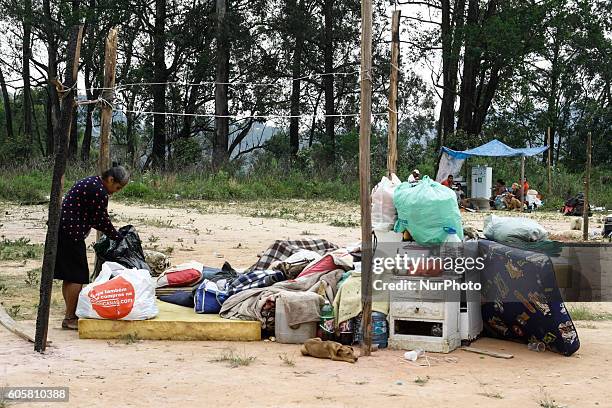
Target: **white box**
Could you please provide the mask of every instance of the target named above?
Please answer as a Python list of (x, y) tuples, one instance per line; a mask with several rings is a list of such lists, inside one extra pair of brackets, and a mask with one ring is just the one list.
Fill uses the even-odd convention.
[(487, 166), (476, 166), (471, 168), (471, 198), (490, 198), (492, 193), (492, 168)]

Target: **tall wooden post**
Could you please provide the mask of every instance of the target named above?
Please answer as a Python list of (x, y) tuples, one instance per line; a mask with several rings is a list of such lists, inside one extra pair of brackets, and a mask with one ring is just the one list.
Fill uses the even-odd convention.
[(397, 173), (397, 164), (398, 154), (397, 150), (398, 128), (397, 97), (398, 91), (399, 63), (400, 44), (399, 31), (399, 25), (401, 10), (394, 10), (392, 17), (392, 31), (391, 54), (390, 88), (389, 93), (389, 104), (388, 108), (389, 112), (388, 145), (387, 167), (389, 176), (393, 173)]
[[(118, 29), (112, 28), (107, 35), (105, 47), (104, 76), (104, 89), (102, 93), (103, 100), (101, 107), (100, 138), (100, 152), (98, 162), (98, 173), (100, 175), (111, 166), (110, 149), (110, 141), (112, 125), (112, 117), (113, 111), (112, 104), (114, 100), (117, 53)], [(92, 277), (93, 279), (99, 274), (102, 264), (101, 260), (96, 255)], [(98, 241), (101, 237), (101, 233), (97, 230), (96, 237)]]
[(362, 258), (361, 286), (362, 300), (363, 352), (366, 356), (370, 355), (372, 338), (371, 333), (372, 287), (372, 228), (371, 223), (370, 160), (371, 107), (372, 81), (371, 63), (372, 53), (372, 0), (361, 0), (361, 15), (362, 19), (361, 34), (361, 91), (359, 168), (360, 184), (360, 191)]
[(100, 175), (111, 166), (110, 155), (110, 139), (112, 124), (112, 105), (114, 98), (115, 77), (117, 57), (117, 28), (112, 28), (106, 38), (104, 69), (104, 89), (102, 93), (102, 97), (107, 102), (102, 102), (101, 109), (100, 136), (100, 153), (98, 163), (98, 171)]
[(59, 142), (55, 153), (53, 174), (48, 215), (48, 226), (45, 243), (40, 286), (40, 296), (36, 322), (35, 345), (35, 351), (42, 352), (46, 350), (50, 307), (56, 256), (57, 252), (57, 244), (60, 220), (63, 178), (66, 167), (70, 129), (72, 121), (73, 109), (76, 102), (76, 87), (82, 37), (83, 25), (73, 26), (67, 48), (67, 66), (72, 69), (66, 69), (65, 77), (63, 85), (69, 90), (63, 96), (59, 126), (57, 135)]
[(525, 178), (525, 157), (523, 154), (521, 157), (521, 174), (520, 183), (521, 198), (520, 196), (521, 204), (520, 209), (521, 213), (523, 211), (523, 207), (526, 191), (524, 190)]
[(590, 198), (589, 196), (590, 192), (590, 183), (591, 161), (591, 132), (588, 132), (587, 140), (586, 155), (585, 178), (584, 204), (583, 209), (583, 240), (587, 241), (588, 239), (589, 220)]
[(551, 144), (551, 129), (552, 128), (548, 127), (547, 136), (548, 153), (547, 160), (547, 164), (548, 186), (548, 195), (550, 196), (552, 193), (552, 179), (551, 166), (552, 156), (551, 158), (553, 148)]

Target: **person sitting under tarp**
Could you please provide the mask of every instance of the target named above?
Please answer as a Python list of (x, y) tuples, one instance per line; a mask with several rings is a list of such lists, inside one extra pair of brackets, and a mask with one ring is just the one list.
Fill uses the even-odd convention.
[(510, 190), (506, 186), (504, 181), (502, 179), (498, 179), (493, 190), (492, 198), (491, 196), (490, 200), (490, 204), (491, 208), (498, 209), (502, 209), (504, 205), (503, 202), (503, 195), (507, 193)]
[(447, 187), (452, 189), (453, 187), (454, 176), (451, 174), (449, 174), (446, 179), (441, 182), (441, 184)]

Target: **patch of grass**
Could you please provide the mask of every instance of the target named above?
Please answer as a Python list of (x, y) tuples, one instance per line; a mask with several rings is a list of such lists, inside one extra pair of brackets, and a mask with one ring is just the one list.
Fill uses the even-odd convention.
[(505, 398), (498, 392), (494, 392), (486, 391), (485, 392), (479, 393), (478, 394), (489, 398), (496, 399), (501, 399)]
[(9, 293), (9, 289), (7, 285), (5, 283), (1, 282), (0, 283), (0, 295), (7, 295)]
[(18, 305), (13, 305), (9, 307), (6, 311), (9, 316), (14, 319), (17, 320), (21, 310), (21, 305), (17, 304)]
[(136, 333), (128, 333), (128, 334), (120, 336), (117, 342), (118, 343), (120, 343), (128, 345), (136, 343), (139, 341), (138, 337)]
[(24, 280), (25, 284), (30, 287), (38, 287), (40, 280), (41, 272), (41, 268), (36, 268), (26, 272), (26, 277)]
[(359, 222), (353, 221), (354, 220), (349, 220), (333, 219), (329, 224), (329, 225), (339, 227), (354, 227), (359, 226)]
[(295, 361), (291, 358), (285, 353), (278, 355), (279, 358), (283, 363), (284, 364), (291, 367), (295, 366)]
[(601, 321), (612, 320), (612, 313), (595, 311), (586, 305), (572, 305), (568, 307), (568, 311), (571, 316), (573, 320), (592, 321)]
[(540, 390), (540, 397), (538, 401), (537, 402), (541, 408), (565, 408), (565, 407), (557, 403), (556, 402), (541, 385)]
[(28, 238), (22, 237), (12, 241), (5, 238), (0, 243), (0, 261), (9, 261), (29, 259), (36, 259), (41, 257), (43, 252), (43, 245), (39, 244), (31, 244)]
[(230, 367), (234, 368), (242, 366), (248, 366), (256, 360), (256, 357), (247, 355), (246, 352), (241, 355), (237, 353), (234, 349), (226, 349), (221, 355), (214, 359), (209, 361), (214, 362), (225, 362), (229, 363)]
[(430, 377), (428, 376), (424, 377), (418, 377), (413, 381), (420, 386), (423, 386), (429, 381)]
[(173, 228), (177, 228), (177, 226), (173, 225), (173, 221), (172, 219), (164, 220), (160, 218), (156, 218), (152, 219), (148, 218), (142, 218), (138, 220), (142, 223), (142, 224), (153, 227), (158, 228), (166, 228), (168, 229)]

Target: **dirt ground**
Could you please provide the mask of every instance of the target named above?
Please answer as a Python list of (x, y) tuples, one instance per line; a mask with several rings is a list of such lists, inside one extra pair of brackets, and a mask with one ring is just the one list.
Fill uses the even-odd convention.
[[(473, 346), (514, 354), (513, 360), (498, 359), (457, 350), (447, 355), (428, 353), (428, 357), (413, 364), (402, 359), (403, 351), (381, 350), (352, 364), (300, 356), (299, 346), (262, 342), (255, 343), (79, 340), (76, 333), (58, 329), (62, 312), (60, 288), (55, 285), (49, 335), (52, 345), (44, 356), (33, 352), (33, 346), (0, 327), (0, 386), (70, 386), (70, 402), (66, 406), (85, 407), (108, 406), (208, 406), (212, 401), (217, 406), (294, 407), (404, 406), (437, 407), (612, 407), (612, 372), (609, 368), (612, 351), (612, 321), (576, 321), (581, 342), (581, 349), (571, 357), (528, 351), (525, 345), (484, 338), (474, 342)], [(226, 260), (239, 269), (255, 262), (257, 254), (276, 239), (297, 238), (325, 238), (340, 245), (359, 241), (358, 207), (328, 202), (279, 201), (262, 203), (196, 203), (178, 202), (170, 208), (112, 202), (110, 206), (115, 225), (135, 224), (145, 247), (170, 253), (174, 264), (193, 259), (211, 266), (219, 266)], [(33, 329), (38, 290), (36, 286), (23, 284), (27, 271), (40, 267), (39, 259), (0, 262), (0, 282), (5, 281), (5, 291), (0, 293), (0, 300), (6, 309), (13, 308), (17, 320)], [(44, 243), (46, 206), (23, 207), (0, 203), (0, 236), (12, 240), (26, 236), (33, 243)], [(570, 237), (568, 219), (548, 212), (532, 215), (554, 234)], [(230, 367), (227, 362), (214, 361), (226, 354), (229, 348), (244, 359), (254, 358), (248, 366)], [(484, 214), (466, 214), (463, 220), (481, 230)], [(62, 403), (37, 403), (29, 405), (57, 407)], [(93, 264), (93, 251), (89, 249), (89, 262)], [(87, 241), (93, 242), (94, 234)]]

